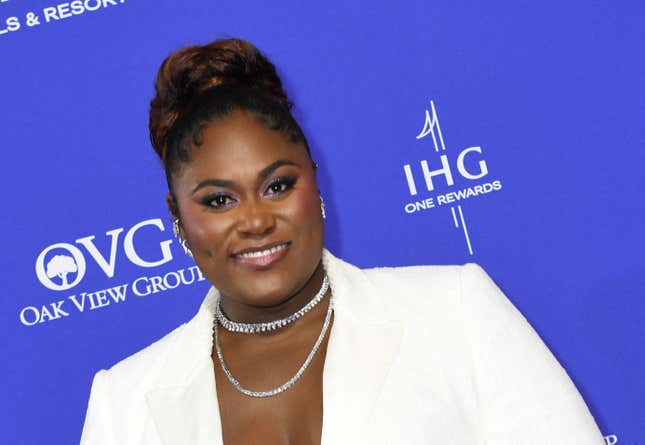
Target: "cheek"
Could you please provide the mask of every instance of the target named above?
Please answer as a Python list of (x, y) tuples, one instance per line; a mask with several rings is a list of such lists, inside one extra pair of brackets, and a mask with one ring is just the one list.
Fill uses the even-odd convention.
[(318, 245), (322, 242), (323, 234), (323, 225), (320, 207), (320, 201), (317, 189), (314, 186), (311, 190), (293, 197), (293, 204), (289, 206), (289, 214), (284, 218), (290, 231), (295, 237), (300, 239), (300, 247), (315, 252)]
[(295, 193), (289, 203), (289, 206), (285, 208), (285, 214), (287, 214), (293, 224), (297, 224), (308, 225), (316, 223), (320, 217), (320, 204), (317, 190), (314, 184), (305, 184), (299, 191), (299, 193)]
[(220, 251), (223, 249), (226, 232), (227, 223), (225, 218), (215, 218), (207, 212), (190, 205), (183, 209), (180, 209), (184, 223), (184, 229), (187, 240), (194, 254), (199, 254), (211, 256), (214, 251)]

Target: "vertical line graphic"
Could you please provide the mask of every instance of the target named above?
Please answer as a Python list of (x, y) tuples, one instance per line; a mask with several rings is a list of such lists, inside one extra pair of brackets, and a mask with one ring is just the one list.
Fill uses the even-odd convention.
[(473, 252), (466, 224), (464, 219), (462, 210), (460, 205), (457, 205), (458, 208), (462, 225), (464, 233), (465, 238), (467, 243), (470, 255), (473, 255)]
[(459, 228), (459, 222), (458, 222), (454, 208), (454, 206), (450, 208), (453, 218), (454, 223), (456, 228)]

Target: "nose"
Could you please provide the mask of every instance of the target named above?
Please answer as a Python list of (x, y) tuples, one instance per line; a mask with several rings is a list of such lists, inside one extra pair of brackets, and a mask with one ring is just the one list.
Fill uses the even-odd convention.
[(275, 217), (268, 203), (262, 202), (262, 200), (251, 200), (241, 205), (237, 227), (238, 233), (243, 236), (248, 237), (263, 237), (271, 233), (275, 228)]

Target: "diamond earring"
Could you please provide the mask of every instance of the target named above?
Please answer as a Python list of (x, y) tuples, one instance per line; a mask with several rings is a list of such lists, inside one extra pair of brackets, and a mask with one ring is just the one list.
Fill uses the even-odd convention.
[(324, 202), (322, 197), (320, 194), (321, 207), (321, 211), (323, 219), (327, 218), (326, 217)]
[(173, 232), (175, 237), (179, 238), (179, 222), (178, 218), (175, 218), (173, 222)]
[(193, 259), (193, 255), (185, 239), (184, 239), (180, 236), (179, 227), (179, 219), (175, 218), (173, 222), (173, 232), (175, 236), (176, 237), (177, 237), (180, 244), (184, 250), (187, 255)]

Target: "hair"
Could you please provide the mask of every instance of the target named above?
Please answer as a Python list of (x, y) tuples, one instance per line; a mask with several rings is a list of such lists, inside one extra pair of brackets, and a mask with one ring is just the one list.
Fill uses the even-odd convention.
[(170, 54), (162, 63), (157, 74), (155, 85), (155, 97), (150, 101), (149, 128), (151, 143), (163, 163), (169, 188), (172, 194), (172, 175), (177, 172), (181, 164), (189, 161), (192, 149), (202, 144), (202, 131), (217, 118), (223, 118), (238, 110), (254, 113), (266, 127), (281, 132), (290, 142), (303, 143), (311, 159), (311, 153), (307, 139), (291, 112), (292, 103), (287, 96), (274, 66), (254, 45), (244, 39), (218, 39), (208, 44), (184, 47)]

